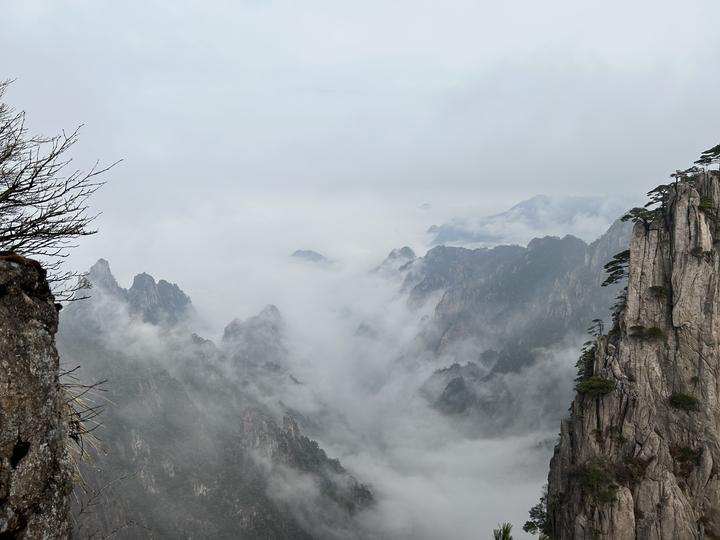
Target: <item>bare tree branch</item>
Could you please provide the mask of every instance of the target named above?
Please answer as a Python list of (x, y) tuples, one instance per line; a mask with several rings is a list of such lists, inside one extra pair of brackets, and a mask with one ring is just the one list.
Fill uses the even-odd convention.
[(97, 233), (92, 225), (99, 214), (89, 213), (88, 199), (105, 183), (99, 178), (119, 162), (103, 168), (97, 163), (88, 171), (73, 169), (69, 152), (76, 143), (81, 126), (68, 134), (64, 132), (54, 137), (31, 136), (26, 128), (24, 112), (17, 112), (1, 101), (10, 81), (0, 81), (0, 251), (15, 253), (40, 260), (50, 276), (49, 280), (59, 300), (77, 299), (77, 292), (85, 287), (78, 273), (61, 271), (62, 262), (75, 245), (75, 239)]

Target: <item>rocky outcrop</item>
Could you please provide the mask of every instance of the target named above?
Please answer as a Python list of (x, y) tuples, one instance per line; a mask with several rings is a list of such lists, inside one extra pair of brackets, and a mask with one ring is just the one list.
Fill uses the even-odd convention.
[(131, 287), (127, 289), (120, 286), (111, 271), (108, 261), (101, 258), (91, 267), (86, 275), (87, 282), (95, 292), (90, 292), (89, 296), (100, 296), (108, 300), (119, 300), (127, 305), (128, 312), (151, 324), (167, 326), (172, 326), (188, 320), (194, 311), (191, 300), (176, 284), (170, 283), (162, 279), (156, 282), (154, 277), (144, 272), (135, 276)]
[(265, 366), (271, 368), (276, 368), (285, 364), (288, 352), (284, 342), (284, 320), (278, 308), (273, 305), (267, 305), (259, 314), (243, 320), (235, 319), (226, 326), (222, 338), (222, 344), (235, 363), (242, 365)]
[(374, 269), (373, 272), (389, 275), (398, 274), (404, 266), (409, 264), (417, 258), (415, 253), (409, 246), (402, 246), (404, 247), (394, 249), (390, 252), (383, 262)]
[(142, 273), (135, 276), (132, 286), (127, 292), (127, 298), (131, 311), (139, 314), (144, 321), (156, 324), (165, 324), (174, 325), (187, 316), (191, 307), (190, 298), (175, 284), (162, 280), (156, 283), (153, 277), (146, 273)]
[(635, 225), (630, 245), (627, 299), (610, 334), (599, 337), (591, 350), (590, 362), (578, 384), (578, 393), (571, 406), (570, 417), (562, 422), (561, 437), (551, 464), (547, 502), (549, 532), (552, 539), (642, 539), (655, 540), (720, 538), (720, 318), (720, 257), (716, 248), (720, 237), (717, 209), (720, 205), (720, 173), (701, 173), (687, 181), (668, 186), (663, 207)]
[(326, 511), (332, 509), (332, 503), (337, 504), (351, 514), (372, 504), (374, 497), (369, 487), (360, 483), (345, 470), (337, 459), (330, 459), (318, 443), (303, 435), (295, 419), (287, 415), (283, 417), (283, 425), (281, 429), (268, 415), (257, 409), (249, 409), (243, 416), (240, 438), (243, 447), (258, 457), (263, 458), (276, 465), (284, 465), (301, 472), (313, 476), (322, 493), (330, 499), (323, 505)]
[(115, 297), (125, 299), (127, 296), (127, 291), (120, 286), (111, 271), (108, 261), (101, 258), (90, 268), (86, 276), (89, 284), (93, 287), (102, 289), (104, 293)]
[(72, 486), (71, 469), (67, 451), (66, 402), (59, 383), (59, 359), (54, 340), (58, 321), (57, 309), (43, 270), (38, 263), (15, 255), (0, 255), (0, 538), (25, 539), (60, 539), (70, 537), (69, 497)]

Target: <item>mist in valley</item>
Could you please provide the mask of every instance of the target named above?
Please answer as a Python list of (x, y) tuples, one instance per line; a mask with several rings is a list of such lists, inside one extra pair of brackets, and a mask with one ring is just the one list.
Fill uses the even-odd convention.
[(512, 522), (515, 539), (542, 492), (560, 425), (574, 394), (576, 363), (592, 320), (608, 321), (622, 283), (601, 289), (606, 261), (627, 247), (631, 227), (617, 218), (713, 138), (720, 112), (710, 107), (720, 74), (712, 67), (720, 42), (716, 29), (720, 6), (707, 0), (578, 6), (576, 2), (399, 2), (261, 1), (99, 2), (8, 1), (0, 21), (0, 46), (6, 51), (23, 43), (23, 53), (0, 56), (0, 78), (13, 78), (3, 99), (27, 113), (28, 130), (53, 134), (84, 122), (70, 167), (123, 160), (107, 171), (90, 207), (99, 233), (82, 239), (63, 264), (88, 275), (87, 299), (64, 305), (57, 339), (64, 370), (87, 385), (106, 380), (87, 397), (101, 409), (92, 458), (81, 465), (87, 489), (74, 493), (77, 538), (214, 538), (467, 540), (488, 537), (499, 523)]
[[(420, 300), (410, 301), (413, 288), (425, 273), (423, 259), (400, 260), (377, 258), (373, 264), (339, 260), (314, 262), (292, 257), (287, 248), (270, 261), (259, 254), (250, 258), (265, 271), (246, 287), (229, 278), (224, 304), (215, 310), (191, 289), (179, 284), (193, 302), (178, 325), (167, 326), (150, 323), (121, 298), (116, 285), (105, 287), (112, 263), (97, 263), (88, 276), (97, 282), (89, 292), (91, 299), (70, 307), (61, 320), (60, 345), (66, 360), (85, 364), (86, 377), (108, 378), (108, 407), (114, 407), (113, 384), (118, 362), (147, 364), (183, 382), (194, 368), (188, 335), (194, 331), (228, 351), (248, 351), (233, 354), (250, 364), (272, 361), (283, 376), (258, 374), (257, 368), (213, 360), (216, 353), (199, 355), (217, 364), (223, 383), (244, 404), (232, 405), (206, 397), (212, 386), (188, 391), (204, 422), (230, 421), (223, 415), (252, 406), (263, 407), (278, 420), (290, 411), (303, 431), (372, 491), (376, 501), (353, 517), (355, 525), (351, 532), (333, 525), (311, 526), (323, 538), (472, 538), (504, 519), (522, 525), (546, 482), (545, 468), (555, 443), (558, 423), (571, 396), (578, 349), (586, 336), (577, 330), (569, 331), (550, 347), (532, 348), (533, 361), (511, 370), (498, 369), (497, 360), (483, 358), (483, 352), (498, 346), (498, 341), (484, 343), (471, 334), (457, 339), (443, 353), (429, 347), (422, 336), (437, 324), (437, 307), (445, 291), (431, 291)], [(437, 370), (470, 363), (478, 366), (480, 396), (494, 405), (448, 415), (435, 401), (448, 381), (430, 382)], [(290, 468), (276, 468), (259, 458), (272, 473), (265, 492), (310, 522), (328, 510), (312, 498), (314, 480)], [(97, 327), (90, 330), (97, 355), (119, 355), (112, 369), (75, 353), (76, 333), (86, 325), (74, 321), (76, 312), (88, 312)], [(122, 413), (130, 423), (163, 422), (156, 411), (133, 406)], [(243, 328), (236, 343), (227, 337), (232, 327)], [(511, 321), (504, 326), (510, 336), (520, 334)], [(212, 448), (206, 459), (214, 459), (217, 441), (206, 441)], [(102, 442), (104, 430), (113, 430), (112, 426), (100, 426), (98, 436)], [(520, 317), (522, 305), (508, 305)], [(174, 283), (174, 277), (157, 275)]]

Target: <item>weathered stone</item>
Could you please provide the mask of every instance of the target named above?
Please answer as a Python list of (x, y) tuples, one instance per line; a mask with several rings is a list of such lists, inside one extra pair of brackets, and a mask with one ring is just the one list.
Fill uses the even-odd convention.
[[(604, 538), (656, 540), (720, 538), (720, 352), (717, 345), (720, 338), (720, 258), (714, 244), (720, 237), (716, 208), (720, 207), (720, 175), (716, 172), (698, 174), (692, 181), (671, 186), (667, 206), (651, 224), (636, 223), (631, 240), (627, 302), (613, 331), (597, 340), (593, 373), (613, 380), (616, 389), (601, 397), (578, 394), (572, 404), (570, 418), (563, 422), (560, 440), (551, 463), (549, 478), (548, 510), (553, 540)], [(600, 500), (592, 494), (595, 487), (576, 473), (589, 463), (599, 463), (607, 473), (605, 481), (615, 491), (612, 500)]]
[(11, 254), (0, 255), (0, 537), (23, 539), (67, 539), (70, 533), (69, 496), (72, 487), (71, 466), (67, 454), (66, 404), (59, 383), (59, 361), (54, 340), (58, 321), (57, 310), (43, 270), (36, 262)]

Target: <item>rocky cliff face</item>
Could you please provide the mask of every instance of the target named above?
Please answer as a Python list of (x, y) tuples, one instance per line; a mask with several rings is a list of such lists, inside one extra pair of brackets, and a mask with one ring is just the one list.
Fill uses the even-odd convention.
[(13, 255), (2, 255), (0, 259), (0, 538), (25, 539), (63, 539), (70, 535), (69, 497), (72, 485), (67, 449), (66, 402), (58, 380), (59, 360), (54, 341), (58, 320), (57, 310), (42, 268), (33, 261)]
[(720, 318), (720, 257), (716, 248), (720, 235), (717, 218), (720, 205), (720, 174), (702, 173), (685, 182), (668, 186), (665, 202), (649, 223), (641, 221), (635, 224), (630, 246), (627, 299), (610, 334), (598, 338), (590, 354), (588, 369), (578, 384), (578, 393), (571, 406), (569, 418), (562, 423), (561, 437), (551, 464), (547, 502), (549, 532), (554, 539), (687, 539), (720, 538)]

